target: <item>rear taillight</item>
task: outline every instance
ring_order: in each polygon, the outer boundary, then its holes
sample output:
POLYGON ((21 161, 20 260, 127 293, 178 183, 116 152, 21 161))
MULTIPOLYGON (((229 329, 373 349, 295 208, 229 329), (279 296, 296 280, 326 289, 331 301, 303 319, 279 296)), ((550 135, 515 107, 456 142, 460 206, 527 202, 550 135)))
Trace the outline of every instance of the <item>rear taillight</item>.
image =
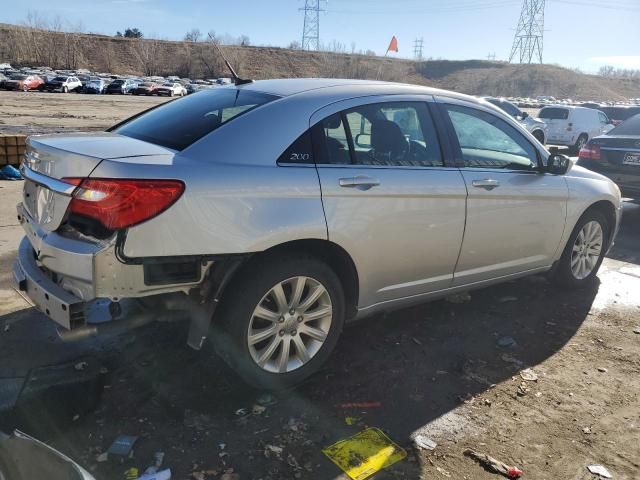
POLYGON ((597 160, 601 160, 601 150, 600 145, 596 144, 587 143, 587 144, 583 146, 580 150, 578 155, 579 159, 597 160))
POLYGON ((183 182, 176 180, 153 180, 64 178, 63 181, 79 186, 74 192, 69 207, 70 213, 85 216, 96 220, 110 230, 123 229, 141 223, 154 217, 168 208, 181 196, 185 188, 183 182))

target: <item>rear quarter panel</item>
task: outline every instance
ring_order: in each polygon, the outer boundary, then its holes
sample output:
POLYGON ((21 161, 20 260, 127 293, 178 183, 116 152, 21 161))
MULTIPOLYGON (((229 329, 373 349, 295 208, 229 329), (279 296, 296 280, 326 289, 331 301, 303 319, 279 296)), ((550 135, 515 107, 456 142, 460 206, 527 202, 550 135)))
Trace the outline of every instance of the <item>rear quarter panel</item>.
POLYGON ((260 251, 291 240, 308 238, 327 239, 326 224, 321 202, 318 177, 314 167, 278 167, 275 162, 269 166, 200 161, 177 156, 167 165, 143 165, 103 161, 92 176, 113 178, 126 177, 134 178, 177 179, 185 183, 185 192, 177 202, 158 216, 128 230, 124 251, 125 255, 135 257, 244 253, 260 251))

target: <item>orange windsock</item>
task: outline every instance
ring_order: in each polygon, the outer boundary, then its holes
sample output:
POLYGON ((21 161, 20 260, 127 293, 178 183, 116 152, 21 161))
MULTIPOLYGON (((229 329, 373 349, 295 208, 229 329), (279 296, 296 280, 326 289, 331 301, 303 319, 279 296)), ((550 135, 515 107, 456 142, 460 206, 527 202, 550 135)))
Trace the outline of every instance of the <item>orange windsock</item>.
POLYGON ((388 47, 387 52, 391 51, 398 52, 398 42, 396 36, 393 36, 388 47))

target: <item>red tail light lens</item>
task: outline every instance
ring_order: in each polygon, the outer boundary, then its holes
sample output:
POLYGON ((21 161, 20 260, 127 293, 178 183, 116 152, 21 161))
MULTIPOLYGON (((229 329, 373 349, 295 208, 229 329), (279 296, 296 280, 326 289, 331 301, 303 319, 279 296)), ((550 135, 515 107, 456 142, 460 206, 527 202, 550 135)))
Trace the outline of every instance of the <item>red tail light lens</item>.
POLYGON ((79 186, 74 192, 69 208, 71 213, 85 216, 97 220, 108 229, 115 230, 129 227, 153 218, 171 206, 182 194, 185 188, 183 182, 176 180, 146 180, 65 178, 64 181, 79 186))
POLYGON ((579 152, 579 159, 597 160, 601 160, 601 150, 600 145, 588 143, 584 146, 583 146, 579 152))

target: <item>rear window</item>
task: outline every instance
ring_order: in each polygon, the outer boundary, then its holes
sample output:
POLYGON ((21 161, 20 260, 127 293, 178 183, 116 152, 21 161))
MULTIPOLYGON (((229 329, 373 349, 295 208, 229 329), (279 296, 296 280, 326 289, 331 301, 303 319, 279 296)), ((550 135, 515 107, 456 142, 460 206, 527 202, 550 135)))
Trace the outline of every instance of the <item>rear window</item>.
POLYGON ((117 127, 113 131, 119 134, 177 150, 182 150, 225 123, 250 110, 274 100, 279 97, 263 93, 233 88, 223 88, 225 89, 207 90, 162 105, 138 116, 117 127))
POLYGON ((546 107, 541 110, 539 114, 539 118, 546 119, 557 119, 564 120, 568 118, 569 113, 568 109, 551 107, 546 107))
POLYGON ((608 135, 629 135, 640 136, 640 114, 636 114, 636 115, 623 122, 623 123, 609 132, 608 135))

